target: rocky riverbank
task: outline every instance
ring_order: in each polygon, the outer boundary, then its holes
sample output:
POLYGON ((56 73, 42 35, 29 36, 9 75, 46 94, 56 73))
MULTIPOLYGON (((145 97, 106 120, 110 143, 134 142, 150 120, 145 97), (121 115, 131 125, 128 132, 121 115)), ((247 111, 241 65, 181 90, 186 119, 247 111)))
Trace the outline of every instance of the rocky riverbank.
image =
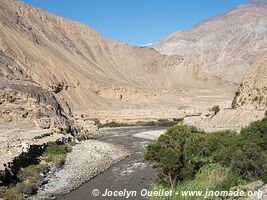
POLYGON ((121 146, 95 140, 87 140, 80 143, 74 146, 71 152, 67 155, 66 162, 63 168, 58 171, 52 175, 49 179, 48 183, 40 190, 34 199, 43 199, 48 198, 49 200, 52 196, 64 193, 67 193, 81 185, 100 173, 104 171, 114 164, 125 158, 131 154, 131 152, 121 146))
POLYGON ((167 130, 168 129, 162 129, 160 130, 146 131, 134 134, 133 137, 141 138, 144 139, 153 140, 157 140, 160 136, 160 135, 164 134, 167 130))
MULTIPOLYGON (((27 124, 13 123, 8 123, 4 124, 0 124, 0 170, 4 170, 3 163, 12 163, 16 157, 19 157, 22 153, 26 153, 29 151, 30 147, 36 145, 41 146, 46 144, 49 142, 63 141, 67 141, 74 137, 70 134, 55 133, 52 129, 43 129, 34 127, 27 124)), ((15 166, 19 168, 21 166, 15 166)))

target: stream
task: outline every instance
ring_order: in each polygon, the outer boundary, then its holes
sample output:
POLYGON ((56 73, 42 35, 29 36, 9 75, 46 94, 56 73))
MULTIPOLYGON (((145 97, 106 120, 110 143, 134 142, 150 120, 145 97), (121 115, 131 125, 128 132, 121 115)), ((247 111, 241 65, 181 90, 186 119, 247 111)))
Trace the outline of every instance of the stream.
POLYGON ((149 190, 153 181, 157 178, 155 170, 150 166, 143 162, 143 156, 147 145, 154 141, 145 139, 133 137, 133 133, 134 134, 146 131, 161 130, 167 128, 139 127, 129 127, 125 128, 115 128, 103 129, 99 130, 99 134, 103 137, 99 137, 98 140, 112 143, 122 145, 133 152, 133 154, 122 161, 114 165, 110 168, 104 172, 100 174, 70 193, 59 197, 56 199, 63 200, 87 200, 110 199, 108 200, 126 199, 126 197, 110 196, 103 197, 102 194, 104 194, 106 190, 113 191, 124 191, 125 189, 128 191, 137 191, 137 196, 127 198, 130 199, 147 199, 141 196, 140 192, 143 188, 149 190), (99 196, 93 196, 92 191, 96 189, 99 191, 99 196))

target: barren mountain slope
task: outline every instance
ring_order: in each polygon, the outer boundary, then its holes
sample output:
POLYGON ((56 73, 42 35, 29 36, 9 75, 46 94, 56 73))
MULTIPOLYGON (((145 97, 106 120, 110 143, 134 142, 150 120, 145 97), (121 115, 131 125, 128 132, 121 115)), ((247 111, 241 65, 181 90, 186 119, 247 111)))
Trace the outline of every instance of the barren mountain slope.
POLYGON ((241 5, 234 9, 233 9, 226 13, 209 19, 196 26, 191 30, 187 31, 178 31, 164 38, 152 46, 162 54, 173 55, 178 54, 193 60, 202 66, 204 66, 205 71, 227 80, 239 83, 242 79, 245 73, 257 55, 260 55, 267 50, 267 5, 263 4, 251 3, 252 4, 241 5))
MULTIPOLYGON (((233 90, 233 86, 218 79, 206 74, 199 66, 192 62, 179 56, 162 56, 154 50, 149 48, 140 48, 105 39, 88 26, 59 17, 53 15, 35 7, 22 3, 16 2, 12 0, 0 0, 0 52, 9 61, 16 64, 31 81, 44 89, 54 93, 63 108, 68 109, 74 112, 87 113, 89 110, 106 109, 140 108, 145 104, 150 104, 153 98, 157 98, 164 93, 174 93, 175 90, 201 89, 210 90, 219 90, 223 94, 229 95, 233 90)), ((12 64, 6 63, 7 67, 12 64)))
POLYGON ((72 122, 64 112, 62 108, 56 99, 53 93, 46 90, 41 87, 33 81, 30 77, 26 75, 24 70, 15 62, 9 58, 5 56, 1 50, 0 53, 0 124, 13 121, 23 121, 29 124, 37 126, 41 128, 54 128, 63 129, 69 133, 71 126, 72 122))
POLYGON ((252 65, 246 74, 237 92, 233 102, 233 107, 241 107, 239 106, 247 107, 262 108, 266 108, 267 106, 267 52, 265 52, 261 57, 257 59, 255 63, 252 65))

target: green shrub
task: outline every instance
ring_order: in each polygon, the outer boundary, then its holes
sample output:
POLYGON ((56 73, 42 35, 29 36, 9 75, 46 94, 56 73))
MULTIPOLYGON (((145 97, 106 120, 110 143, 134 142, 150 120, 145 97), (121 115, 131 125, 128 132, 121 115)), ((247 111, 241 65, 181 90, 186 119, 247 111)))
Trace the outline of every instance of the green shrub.
POLYGON ((191 136, 187 138, 183 149, 183 156, 184 162, 185 164, 183 169, 181 169, 181 173, 183 174, 183 177, 193 178, 200 168, 209 163, 211 163, 209 157, 205 156, 205 148, 204 148, 207 144, 206 136, 203 132, 198 132, 194 134, 189 135, 191 136))
POLYGON ((240 134, 230 138, 226 137, 225 141, 221 140, 221 146, 213 155, 214 160, 223 164, 230 167, 246 179, 251 181, 261 179, 266 181, 267 173, 267 120, 265 117, 263 120, 255 122, 245 128, 241 130, 240 134))
POLYGON ((98 127, 100 127, 102 125, 99 119, 92 119, 93 122, 94 120, 94 124, 98 127))
POLYGON ((151 126, 152 127, 157 125, 155 121, 150 121, 148 122, 137 122, 137 124, 139 124, 141 126, 151 126))
POLYGON ((4 192, 5 194, 6 187, 2 186, 0 186, 0 199, 4 197, 4 192))
MULTIPOLYGON (((170 184, 173 185, 179 181, 190 179, 197 170, 195 167, 197 166, 194 162, 193 164, 189 162, 189 156, 185 156, 184 152, 187 141, 190 141, 196 129, 185 125, 176 125, 168 130, 165 134, 161 135, 158 140, 154 143, 148 146, 147 152, 145 154, 145 160, 152 162, 157 169, 159 177, 166 181, 170 184)), ((187 148, 186 152, 190 152, 191 150, 187 148)))
POLYGON ((22 194, 18 191, 16 187, 11 188, 5 189, 4 194, 4 196, 3 194, 5 200, 23 200, 23 198, 22 194))
POLYGON ((156 123, 155 121, 155 126, 168 127, 174 126, 175 125, 180 122, 182 122, 182 119, 171 120, 167 119, 159 119, 156 123))
POLYGON ((30 179, 26 180, 28 181, 21 182, 16 185, 17 191, 21 194, 33 195, 37 193, 38 189, 38 184, 39 186, 38 180, 30 179))
POLYGON ((208 157, 212 157, 218 152, 226 149, 229 148, 236 139, 237 137, 237 133, 232 131, 226 130, 227 131, 222 131, 216 132, 209 134, 205 134, 205 137, 207 141, 206 145, 205 145, 203 154, 208 157))
POLYGON ((108 127, 123 127, 132 126, 132 124, 125 123, 112 121, 111 122, 107 122, 103 124, 99 125, 99 128, 108 127))
POLYGON ((64 145, 58 145, 57 143, 53 142, 49 142, 46 148, 44 154, 43 152, 43 157, 46 162, 50 162, 54 163, 58 165, 63 165, 66 157, 67 151, 68 153, 68 148, 64 145))
POLYGON ((213 111, 215 114, 216 115, 220 110, 220 109, 219 105, 216 105, 209 109, 210 113, 211 112, 213 111))
POLYGON ((147 151, 145 154, 145 160, 152 162, 156 168, 161 179, 172 185, 176 183, 194 179, 196 174, 200 168, 208 164, 217 163, 230 169, 239 176, 248 181, 262 180, 266 182, 267 178, 267 118, 253 123, 247 127, 241 130, 240 134, 230 131, 223 131, 211 133, 207 133, 199 131, 194 127, 190 127, 183 125, 177 125, 171 128, 154 143, 148 146, 147 151))
POLYGON ((243 145, 240 149, 236 150, 232 160, 230 164, 231 167, 245 178, 250 181, 255 181, 260 179, 264 176, 263 172, 264 174, 265 157, 263 153, 259 147, 254 143, 248 144, 250 143, 243 145))
POLYGON ((170 120, 168 119, 160 119, 156 121, 139 121, 135 123, 130 123, 120 122, 112 121, 104 123, 102 123, 97 119, 93 119, 95 123, 99 128, 110 127, 120 127, 137 126, 145 126, 156 127, 154 126, 161 127, 170 127, 175 125, 178 123, 180 123, 184 120, 179 118, 177 119, 170 120))
POLYGON ((34 179, 39 179, 40 177, 40 173, 44 170, 44 166, 40 165, 31 165, 27 167, 23 169, 22 169, 18 172, 17 177, 18 177, 20 181, 27 181, 29 178, 34 179))
POLYGON ((267 118, 266 116, 263 120, 254 122, 250 125, 242 129, 240 133, 240 137, 242 138, 242 141, 250 141, 250 143, 254 143, 262 149, 262 150, 267 151, 267 118))

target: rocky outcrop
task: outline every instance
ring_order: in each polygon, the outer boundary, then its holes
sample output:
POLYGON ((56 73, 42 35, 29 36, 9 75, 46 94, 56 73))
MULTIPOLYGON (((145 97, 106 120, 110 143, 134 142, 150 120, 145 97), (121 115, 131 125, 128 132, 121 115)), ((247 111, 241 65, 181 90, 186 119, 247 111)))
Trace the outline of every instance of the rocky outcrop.
POLYGON ((152 46, 162 54, 173 55, 177 54, 187 57, 200 65, 209 73, 230 81, 240 83, 249 66, 253 63, 256 56, 260 55, 267 50, 267 41, 266 37, 267 33, 267 5, 257 2, 252 2, 249 4, 244 4, 223 14, 208 19, 187 31, 178 31, 164 38, 152 46))
POLYGON ((259 181, 252 182, 245 186, 250 190, 253 191, 255 191, 255 194, 247 198, 246 199, 246 200, 250 200, 265 199, 267 198, 267 185, 263 182, 259 180, 259 181))
POLYGON ((72 120, 65 115, 60 105, 52 94, 42 89, 41 87, 32 85, 6 85, 0 88, 1 90, 0 95, 2 104, 0 111, 1 111, 0 116, 2 116, 0 122, 2 123, 14 121, 34 124, 38 127, 47 129, 52 128, 56 128, 64 130, 67 133, 71 132, 71 124, 73 124, 72 120))
POLYGON ((38 127, 49 129, 50 128, 54 128, 63 129, 60 131, 70 132, 72 121, 65 115, 63 110, 52 92, 46 90, 32 80, 25 72, 15 61, 8 57, 2 52, 0 52, 0 105, 1 103, 0 112, 0 123, 4 123, 13 121, 20 122, 29 123, 37 126, 38 127))
POLYGON ((267 52, 260 57, 256 60, 256 61, 250 68, 246 74, 238 90, 237 91, 232 104, 232 107, 236 108, 237 107, 246 107, 255 108, 266 109, 267 107, 267 52))

